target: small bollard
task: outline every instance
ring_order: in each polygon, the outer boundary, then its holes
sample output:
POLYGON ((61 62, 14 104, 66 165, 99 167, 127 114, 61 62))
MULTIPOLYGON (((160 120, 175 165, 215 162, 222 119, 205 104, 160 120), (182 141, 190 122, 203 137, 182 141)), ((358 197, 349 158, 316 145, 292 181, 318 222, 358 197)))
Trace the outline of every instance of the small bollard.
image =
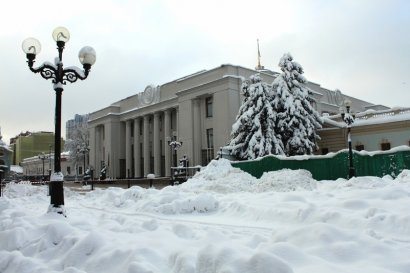
POLYGON ((153 180, 155 177, 155 175, 153 174, 148 174, 147 177, 148 180, 149 178, 150 182, 150 188, 154 187, 153 186, 153 180))

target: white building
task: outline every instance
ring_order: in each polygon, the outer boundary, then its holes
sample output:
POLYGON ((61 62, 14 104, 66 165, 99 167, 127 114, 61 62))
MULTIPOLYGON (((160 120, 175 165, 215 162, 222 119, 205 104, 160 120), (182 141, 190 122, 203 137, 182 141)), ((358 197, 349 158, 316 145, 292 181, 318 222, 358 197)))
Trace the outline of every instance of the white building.
MULTIPOLYGON (((228 64, 209 70, 204 70, 158 86, 150 85, 142 92, 114 103, 107 107, 90 114, 89 124, 90 136, 90 165, 94 167, 97 175, 104 165, 108 168, 107 176, 115 178, 134 177, 144 177, 153 172, 156 176, 170 176, 170 166, 176 166, 176 160, 187 154, 191 166, 204 165, 214 158, 220 147, 225 146, 230 138, 231 128, 237 114, 241 101, 240 91, 243 80, 256 73, 260 73, 265 82, 271 83, 278 74, 268 70, 255 70, 228 64), (168 144, 172 140, 182 141, 182 146, 174 153, 168 144)), ((341 104, 346 97, 352 101, 352 111, 361 112, 370 109, 381 110, 387 107, 376 105, 326 89, 315 83, 307 83, 314 92, 314 97, 317 102, 315 106, 319 113, 334 114, 338 113, 341 104)))
MULTIPOLYGON (((357 114, 355 121, 351 127, 351 133, 352 149, 359 151, 363 150, 368 151, 383 151, 400 146, 410 146, 410 108, 395 108, 392 109, 376 111, 370 110, 357 114)), ((318 143, 321 150, 317 153, 326 154, 329 152, 336 152, 342 149, 348 148, 347 137, 347 126, 341 119, 339 114, 334 116, 330 116, 324 119, 324 126, 319 132, 321 139, 318 143)))

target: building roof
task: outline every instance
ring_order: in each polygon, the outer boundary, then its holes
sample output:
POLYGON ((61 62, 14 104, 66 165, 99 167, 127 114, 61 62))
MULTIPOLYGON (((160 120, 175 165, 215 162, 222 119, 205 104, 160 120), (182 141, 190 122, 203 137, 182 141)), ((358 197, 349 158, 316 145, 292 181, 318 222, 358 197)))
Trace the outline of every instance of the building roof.
MULTIPOLYGON (((378 111, 376 110, 368 110, 364 112, 359 113, 355 115, 355 122, 350 126, 355 127, 371 125, 384 124, 395 122, 406 121, 410 121, 410 108, 393 108, 391 109, 378 111)), ((334 127, 339 128, 345 127, 346 125, 341 119, 341 115, 332 115, 334 116, 323 117, 324 124, 330 127, 334 127)))

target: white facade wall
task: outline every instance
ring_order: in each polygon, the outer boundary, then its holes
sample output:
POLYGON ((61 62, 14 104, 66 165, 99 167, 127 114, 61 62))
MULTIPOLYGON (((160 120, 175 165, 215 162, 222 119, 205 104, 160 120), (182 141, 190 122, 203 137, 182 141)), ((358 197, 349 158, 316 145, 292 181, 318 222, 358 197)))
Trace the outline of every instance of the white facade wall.
MULTIPOLYGON (((54 171, 54 154, 45 154, 44 165, 42 159, 38 158, 38 156, 28 158, 24 159, 20 166, 23 168, 23 176, 33 177, 37 176, 38 177, 43 175, 47 177, 51 169, 51 173, 55 172, 54 171)), ((62 153, 61 158, 61 170, 64 176, 75 176, 79 166, 83 167, 82 161, 77 163, 77 167, 74 162, 70 161, 68 155, 62 153)))
POLYGON ((380 133, 372 132, 367 133, 369 134, 356 135, 352 135, 352 144, 354 147, 360 144, 364 145, 366 151, 374 151, 381 150, 381 143, 390 143, 391 147, 395 147, 405 145, 409 145, 410 137, 410 129, 406 129, 404 127, 402 131, 390 132, 378 132, 380 133))

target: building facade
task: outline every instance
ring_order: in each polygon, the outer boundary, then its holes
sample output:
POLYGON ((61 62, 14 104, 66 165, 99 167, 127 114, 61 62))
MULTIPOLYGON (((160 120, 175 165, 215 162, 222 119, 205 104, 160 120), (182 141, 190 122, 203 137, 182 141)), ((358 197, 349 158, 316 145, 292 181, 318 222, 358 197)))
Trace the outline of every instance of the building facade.
MULTIPOLYGON (((54 152, 49 154, 42 154, 38 156, 29 157, 24 159, 21 164, 24 179, 32 181, 47 180, 49 179, 50 174, 54 172, 54 152)), ((70 160, 70 154, 67 152, 63 152, 60 157, 61 161, 61 171, 63 174, 65 180, 76 180, 77 176, 76 169, 77 165, 75 161, 70 160)))
MULTIPOLYGON (((396 108, 394 109, 375 111, 368 111, 357 114, 355 121, 351 127, 351 133, 352 149, 359 151, 384 151, 399 146, 410 146, 410 108, 396 108)), ((323 128, 319 132, 321 139, 318 143, 320 149, 317 154, 326 154, 330 152, 336 152, 342 149, 348 149, 347 134, 347 129, 346 125, 341 119, 340 115, 326 117, 323 128)))
MULTIPOLYGON (((264 82, 270 84, 278 74, 269 70, 255 70, 228 64, 209 70, 204 70, 159 86, 150 85, 142 92, 114 103, 107 107, 91 113, 88 125, 90 134, 90 165, 98 172, 104 167, 108 169, 107 176, 114 178, 137 177, 146 177, 150 172, 158 176, 171 176, 171 166, 176 166, 178 158, 187 155, 190 166, 206 165, 211 159, 215 158, 219 149, 227 144, 230 139, 231 128, 239 109, 242 99, 240 93, 242 80, 247 79, 253 74, 260 73, 264 82), (177 150, 173 150, 168 144, 175 140, 182 144, 177 150)), ((352 111, 360 112, 369 109, 387 109, 383 106, 379 106, 345 95, 340 92, 328 90, 315 83, 310 82, 306 84, 314 91, 313 95, 316 100, 315 107, 319 113, 327 115, 338 113, 344 99, 349 98, 352 102, 352 111)))
POLYGON ((8 146, 2 139, 1 130, 0 131, 0 181, 8 176, 8 175, 10 171, 10 167, 12 163, 12 158, 13 152, 8 146))
MULTIPOLYGON (((22 133, 14 138, 11 139, 10 142, 14 152, 13 165, 20 165, 26 157, 27 158, 37 156, 42 153, 50 153, 54 146, 54 133, 41 131, 42 132, 30 132, 22 133)), ((61 148, 65 147, 64 146, 64 141, 65 140, 61 139, 61 148)))

